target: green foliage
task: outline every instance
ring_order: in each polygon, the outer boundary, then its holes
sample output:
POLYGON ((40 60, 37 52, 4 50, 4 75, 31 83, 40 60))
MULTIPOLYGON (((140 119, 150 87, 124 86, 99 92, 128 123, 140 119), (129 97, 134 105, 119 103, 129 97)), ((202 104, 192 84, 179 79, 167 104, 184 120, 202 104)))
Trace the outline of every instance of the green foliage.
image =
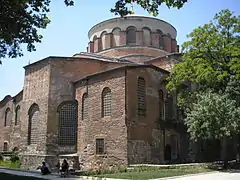
POLYGON ((18 155, 14 153, 14 154, 11 155, 10 160, 11 162, 15 162, 20 160, 20 159, 18 155))
POLYGON ((228 10, 223 10, 215 15, 214 19, 208 24, 206 24, 193 30, 193 32, 188 35, 189 41, 185 42, 182 46, 182 50, 184 54, 182 58, 184 61, 174 66, 173 70, 169 77, 169 82, 167 86, 172 91, 176 90, 181 92, 183 84, 187 82, 195 83, 199 85, 201 89, 211 88, 212 89, 219 92, 219 91, 224 92, 232 76, 238 81, 240 80, 240 18, 233 15, 233 13, 228 10))
POLYGON ((20 168, 20 162, 18 161, 13 162, 5 160, 6 161, 0 161, 0 167, 5 167, 9 168, 18 169, 20 168))
POLYGON ((148 0, 118 0, 115 5, 115 7, 111 9, 111 12, 115 13, 117 15, 124 16, 128 14, 132 14, 133 13, 130 6, 133 3, 135 3, 151 14, 155 16, 157 16, 159 12, 158 11, 159 6, 160 6, 165 3, 167 7, 175 7, 180 8, 188 1, 186 0, 148 0))
POLYGON ((196 95, 196 103, 193 103, 191 109, 186 110, 186 116, 185 122, 188 128, 188 132, 190 133, 192 139, 196 140, 203 139, 223 139, 223 137, 229 137, 235 135, 240 132, 240 107, 236 108, 236 101, 229 98, 229 95, 223 94, 222 95, 209 91, 207 92, 200 93, 196 95))
MULTIPOLYGON (((47 15, 50 10, 49 7, 51 0, 5 0, 1 1, 0 12, 0 59, 7 57, 14 58, 23 55, 21 47, 22 44, 26 44, 27 51, 36 51, 34 43, 41 43, 42 35, 38 33, 38 29, 45 29, 50 22, 50 20, 47 15)), ((74 5, 72 0, 64 0, 65 4, 68 6, 74 5)))

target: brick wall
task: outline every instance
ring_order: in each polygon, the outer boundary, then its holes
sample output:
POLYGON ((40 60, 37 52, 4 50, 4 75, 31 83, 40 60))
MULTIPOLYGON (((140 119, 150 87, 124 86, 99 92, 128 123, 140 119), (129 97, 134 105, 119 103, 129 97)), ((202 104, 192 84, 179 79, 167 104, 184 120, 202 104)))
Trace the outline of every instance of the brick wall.
POLYGON ((109 73, 102 75, 98 77, 94 77, 88 80, 88 86, 83 86, 79 84, 76 85, 76 98, 79 104, 78 109, 79 116, 78 119, 78 155, 79 153, 81 158, 80 162, 82 162, 85 169, 96 169, 96 168, 119 165, 123 164, 127 165, 127 129, 125 123, 125 78, 124 71, 120 71, 113 74, 109 73), (111 88, 111 112, 112 116, 101 117, 101 98, 102 90, 106 87, 111 88), (82 120, 82 95, 87 92, 88 94, 88 117, 86 120, 82 120), (105 151, 104 155, 96 155, 96 145, 95 138, 104 138, 105 144, 105 151))
MULTIPOLYGON (((167 53, 162 50, 153 48, 149 48, 138 46, 136 47, 122 47, 111 49, 104 51, 100 52, 100 54, 111 57, 117 57, 119 58, 123 56, 130 55, 140 54, 145 55, 149 55, 154 57, 166 55, 166 54, 167 53)), ((133 62, 135 62, 134 60, 133 62)))
MULTIPOLYGON (((49 94, 49 98, 48 105, 49 103, 48 126, 48 133, 47 138, 48 136, 47 149, 48 153, 59 153, 59 150, 64 154, 64 149, 60 150, 58 145, 58 116, 57 109, 60 104, 65 101, 74 101, 74 90, 72 82, 78 80, 83 77, 101 71, 111 68, 124 65, 124 64, 108 62, 90 60, 80 59, 74 59, 68 58, 63 59, 59 58, 58 60, 51 60, 51 71, 50 78, 51 76, 49 94)), ((70 148, 64 147, 66 149, 74 149, 69 147, 70 148)))

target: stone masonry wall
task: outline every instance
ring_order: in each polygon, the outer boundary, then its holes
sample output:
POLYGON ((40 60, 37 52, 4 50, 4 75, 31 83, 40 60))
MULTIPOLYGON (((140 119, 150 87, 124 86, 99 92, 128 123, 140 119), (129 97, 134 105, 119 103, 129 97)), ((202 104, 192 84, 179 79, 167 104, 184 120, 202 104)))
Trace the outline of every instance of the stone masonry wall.
POLYGON ((76 98, 79 104, 78 109, 79 116, 78 119, 78 153, 80 156, 80 162, 83 163, 83 169, 87 170, 96 169, 103 167, 115 166, 122 165, 127 165, 127 128, 125 124, 125 71, 119 71, 119 72, 103 74, 92 78, 88 80, 88 84, 86 85, 76 84, 76 98), (102 90, 106 87, 111 88, 111 116, 101 117, 101 98, 102 90), (84 93, 88 93, 88 118, 83 120, 82 119, 82 97, 84 93), (105 148, 105 153, 102 155, 96 155, 96 138, 104 138, 105 148))
POLYGON ((23 93, 23 100, 21 110, 21 146, 20 144, 22 154, 33 154, 40 155, 46 153, 46 144, 47 126, 48 104, 49 87, 50 67, 48 61, 42 61, 37 64, 25 68, 24 88, 23 93), (38 140, 36 144, 32 144, 28 145, 27 142, 28 133, 29 117, 28 113, 30 108, 34 103, 39 106, 38 125, 38 132, 40 132, 38 135, 38 140))

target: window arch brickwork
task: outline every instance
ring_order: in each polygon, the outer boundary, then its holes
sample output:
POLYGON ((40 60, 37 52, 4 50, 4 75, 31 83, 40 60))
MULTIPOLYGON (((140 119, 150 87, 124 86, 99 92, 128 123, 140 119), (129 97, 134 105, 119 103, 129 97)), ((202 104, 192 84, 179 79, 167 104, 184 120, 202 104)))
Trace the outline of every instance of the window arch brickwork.
POLYGON ((40 110, 38 105, 37 104, 33 104, 29 109, 28 113, 29 117, 28 124, 28 145, 33 144, 39 144, 42 137, 42 133, 39 127, 39 124, 41 120, 40 117, 40 110))
POLYGON ((131 26, 127 28, 126 33, 126 38, 127 44, 136 44, 136 28, 132 26, 131 26))
POLYGON ((76 145, 77 137, 77 103, 72 101, 67 101, 69 102, 64 102, 60 104, 58 108, 59 118, 59 131, 58 136, 59 140, 58 144, 61 145, 76 145))
POLYGON ((112 45, 110 46, 115 47, 120 45, 120 35, 121 29, 119 28, 114 28, 112 32, 112 44, 111 42, 112 45))
POLYGON ((88 97, 87 93, 84 93, 82 97, 82 120, 88 119, 88 108, 89 104, 88 97))
POLYGON ((18 105, 15 110, 15 125, 18 125, 20 120, 20 106, 18 105))
POLYGON ((102 92, 102 117, 109 116, 111 116, 111 90, 108 88, 104 88, 102 92))
POLYGON ((146 114, 146 90, 145 79, 141 77, 139 77, 138 80, 137 91, 138 107, 138 115, 141 116, 145 116, 146 114))

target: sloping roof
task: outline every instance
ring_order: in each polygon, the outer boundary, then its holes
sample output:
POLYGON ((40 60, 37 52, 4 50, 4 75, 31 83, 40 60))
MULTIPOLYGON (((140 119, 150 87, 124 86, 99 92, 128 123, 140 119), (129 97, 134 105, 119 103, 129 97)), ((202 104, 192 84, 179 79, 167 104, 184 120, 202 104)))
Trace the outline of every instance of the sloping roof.
POLYGON ((13 97, 10 95, 6 95, 0 102, 0 107, 2 107, 8 102, 12 100, 14 100, 18 97, 17 96, 21 95, 22 92, 23 94, 23 90, 22 90, 14 96, 13 97))
POLYGON ((82 78, 78 80, 73 82, 74 84, 85 80, 90 79, 94 77, 102 75, 108 73, 115 72, 115 71, 128 69, 135 68, 143 68, 141 67, 156 69, 154 70, 160 71, 164 73, 169 74, 169 71, 165 70, 151 64, 130 64, 128 65, 119 67, 106 70, 107 71, 102 71, 97 73, 91 74, 82 78))
POLYGON ((144 62, 146 64, 153 61, 166 58, 173 56, 181 56, 184 54, 175 52, 173 53, 169 53, 165 55, 161 56, 155 57, 149 60, 144 62))
POLYGON ((75 55, 71 57, 55 56, 50 56, 35 62, 27 65, 23 67, 26 68, 33 65, 37 64, 44 61, 55 60, 60 59, 64 59, 68 60, 66 59, 76 60, 80 60, 84 59, 84 60, 88 59, 86 60, 102 61, 106 62, 121 63, 132 63, 131 61, 118 59, 116 58, 112 58, 93 53, 88 53, 82 52, 78 54, 75 54, 75 55))

